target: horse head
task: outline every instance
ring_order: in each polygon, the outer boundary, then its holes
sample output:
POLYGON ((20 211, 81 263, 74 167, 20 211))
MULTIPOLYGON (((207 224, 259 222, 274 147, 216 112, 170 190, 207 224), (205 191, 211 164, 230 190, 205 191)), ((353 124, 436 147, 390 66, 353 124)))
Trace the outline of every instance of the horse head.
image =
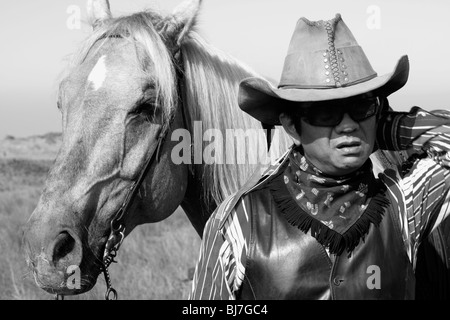
POLYGON ((188 167, 174 164, 170 159, 175 142, 167 138, 175 130, 183 126, 179 103, 176 59, 181 42, 194 24, 201 1, 189 1, 178 7, 172 15, 164 16, 153 12, 137 13, 126 17, 112 18, 108 1, 93 1, 88 2, 88 10, 94 31, 75 57, 60 85, 58 100, 58 107, 62 115, 63 142, 56 159, 48 175, 42 195, 26 226, 24 241, 27 261, 38 285, 50 293, 67 294, 78 294, 91 290, 104 266, 105 247, 112 234, 111 228, 120 229, 122 239, 140 224, 160 221, 173 213, 184 198, 187 186, 188 167), (137 192, 126 215, 120 217, 120 226, 114 226, 114 219, 133 188, 137 192), (68 277, 75 268, 79 268, 81 279, 79 287, 67 286, 68 277), (148 170, 142 185, 134 187, 140 175, 144 170, 148 170))

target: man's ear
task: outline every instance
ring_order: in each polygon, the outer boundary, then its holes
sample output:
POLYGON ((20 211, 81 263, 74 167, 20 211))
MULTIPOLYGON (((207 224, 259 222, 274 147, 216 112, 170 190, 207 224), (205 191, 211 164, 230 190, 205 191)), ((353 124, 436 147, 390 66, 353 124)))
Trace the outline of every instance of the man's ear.
POLYGON ((296 146, 300 146, 301 144, 300 134, 297 131, 293 120, 290 116, 285 113, 281 113, 279 116, 280 123, 281 123, 285 131, 290 135, 294 142, 296 146))

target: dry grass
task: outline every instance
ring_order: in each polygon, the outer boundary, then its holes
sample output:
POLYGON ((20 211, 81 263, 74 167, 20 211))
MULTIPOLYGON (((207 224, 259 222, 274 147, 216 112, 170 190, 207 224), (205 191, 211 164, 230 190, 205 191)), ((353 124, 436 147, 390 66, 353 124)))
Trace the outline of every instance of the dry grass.
MULTIPOLYGON (((0 289, 0 300, 21 300, 52 299, 53 297, 37 287, 28 272, 21 246, 22 228, 36 205, 47 173, 59 146, 58 134, 27 139, 16 139, 10 138, 0 141, 0 289), (39 150, 37 158, 32 158, 33 151, 39 150)), ((180 208, 171 217, 160 223, 143 225, 137 228, 124 241, 117 258, 119 262, 110 267, 113 286, 119 292, 119 299, 186 299, 192 282, 188 279, 189 270, 194 267, 198 256, 200 240, 184 214, 180 208)), ((66 299, 102 299, 106 288, 103 277, 99 277, 97 284, 89 293, 66 299)))

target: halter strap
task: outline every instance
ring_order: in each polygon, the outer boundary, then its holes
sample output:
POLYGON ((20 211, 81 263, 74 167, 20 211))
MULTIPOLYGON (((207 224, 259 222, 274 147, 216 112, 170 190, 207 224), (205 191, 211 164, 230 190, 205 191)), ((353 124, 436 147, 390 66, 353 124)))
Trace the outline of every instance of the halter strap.
MULTIPOLYGON (((112 288, 108 268, 112 262, 116 262, 114 259, 125 237, 125 218, 132 204, 135 197, 147 174, 153 162, 160 162, 160 157, 161 147, 174 120, 174 116, 172 115, 168 122, 164 124, 159 133, 157 145, 152 154, 147 160, 145 164, 144 169, 140 174, 137 180, 133 183, 123 204, 116 213, 111 221, 111 231, 105 246, 103 258, 102 271, 104 274, 107 286, 107 290, 105 296, 105 300, 110 300, 111 294, 112 292, 112 299, 116 300, 118 296, 117 291, 112 288)), ((178 94, 179 99, 178 103, 183 110, 183 99, 179 97, 183 94, 182 81, 182 71, 181 50, 175 55, 181 66, 176 66, 178 94)), ((183 111, 183 121, 186 121, 186 117, 183 111)))

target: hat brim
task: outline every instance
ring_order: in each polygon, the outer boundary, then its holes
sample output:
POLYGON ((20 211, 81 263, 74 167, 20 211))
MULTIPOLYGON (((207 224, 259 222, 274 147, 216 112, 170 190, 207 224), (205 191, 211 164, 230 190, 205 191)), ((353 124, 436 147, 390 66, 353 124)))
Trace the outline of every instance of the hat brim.
POLYGON ((282 101, 285 100, 295 102, 309 102, 333 100, 346 98, 370 92, 387 96, 403 87, 407 82, 409 74, 409 61, 406 55, 400 58, 393 72, 374 78, 370 80, 346 87, 321 89, 277 88, 265 79, 253 77, 242 80, 239 87, 238 103, 241 109, 260 121, 269 125, 280 125, 279 118, 279 114, 283 111, 282 106, 282 101))

